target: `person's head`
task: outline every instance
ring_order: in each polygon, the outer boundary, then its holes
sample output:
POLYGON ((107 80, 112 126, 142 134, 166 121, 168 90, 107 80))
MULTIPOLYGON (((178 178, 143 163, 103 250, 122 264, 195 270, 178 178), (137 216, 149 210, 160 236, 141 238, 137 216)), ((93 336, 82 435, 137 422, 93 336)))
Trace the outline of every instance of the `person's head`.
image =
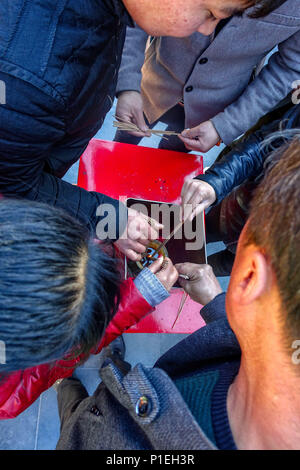
POLYGON ((0 199, 0 340, 5 344, 6 364, 0 366, 0 371, 22 370, 29 367, 59 359, 68 353, 88 352, 100 340, 107 325, 117 309, 120 277, 115 260, 107 256, 101 248, 91 240, 85 228, 64 212, 47 205, 28 201, 0 199))
POLYGON ((277 151, 273 156, 266 176, 255 193, 252 203, 249 219, 240 237, 236 257, 226 298, 228 319, 238 339, 244 353, 257 352, 257 364, 260 364, 259 356, 265 347, 265 353, 261 359, 273 353, 273 363, 276 367, 276 360, 281 356, 285 362, 294 367, 292 361, 292 344, 300 338, 300 162, 300 131, 294 131, 298 136, 288 145, 277 151))
POLYGON ((164 36, 185 37, 190 35, 195 32, 199 32, 205 35, 209 35, 213 32, 220 20, 224 19, 237 14, 241 14, 250 7, 256 7, 251 12, 251 17, 256 18, 265 16, 283 4, 286 0, 122 0, 135 22, 149 34, 153 36, 164 36))

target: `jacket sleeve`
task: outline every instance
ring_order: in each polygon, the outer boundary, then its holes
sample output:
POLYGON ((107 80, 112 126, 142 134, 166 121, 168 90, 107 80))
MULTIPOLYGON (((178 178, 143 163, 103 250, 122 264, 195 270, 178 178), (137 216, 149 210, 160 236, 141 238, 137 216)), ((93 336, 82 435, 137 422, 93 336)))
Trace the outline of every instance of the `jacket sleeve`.
MULTIPOLYGON (((279 130, 282 122, 289 121, 291 113, 289 109, 285 115, 283 111, 280 120, 278 117, 281 108, 278 108, 277 113, 270 113, 270 122, 265 118, 268 123, 256 128, 252 133, 252 129, 241 139, 233 143, 230 151, 226 153, 209 168, 204 175, 200 175, 195 178, 209 184, 214 188, 216 195, 216 200, 213 206, 217 205, 237 187, 246 181, 257 178, 263 171, 264 163, 266 158, 272 150, 279 147, 284 143, 284 139, 278 138, 273 142, 270 150, 268 146, 261 146, 266 137, 279 130), (277 117, 272 119, 272 114, 277 117)), ((299 114, 295 108, 295 115, 299 114)))
POLYGON ((12 197, 20 197, 40 202, 44 202, 65 210, 72 216, 78 219, 89 228, 91 234, 95 236, 97 224, 104 216, 98 217, 97 212, 98 207, 103 204, 110 204, 115 210, 116 219, 115 230, 111 239, 118 239, 125 229, 127 222, 127 211, 123 205, 116 200, 97 192, 90 192, 61 180, 45 170, 45 166, 51 161, 51 157, 64 159, 64 153, 71 152, 73 162, 77 161, 84 150, 93 134, 91 129, 83 136, 81 129, 76 136, 68 136, 65 123, 67 111, 64 105, 57 98, 50 95, 50 91, 43 94, 39 88, 35 88, 19 79, 0 72, 0 80, 5 81, 7 93, 7 105, 0 105, 0 192, 3 196, 12 197), (62 142, 68 141, 67 148, 63 147, 62 142))
POLYGON ((235 139, 246 131, 256 123, 259 118, 267 113, 291 92, 292 88, 292 83, 299 79, 300 69, 300 30, 285 41, 278 45, 278 51, 271 56, 268 63, 254 80, 247 88, 237 101, 225 108, 225 110, 214 117, 212 121, 224 143, 228 145, 235 139))
POLYGON ((201 315, 206 323, 206 324, 211 323, 215 321, 221 320, 226 318, 226 310, 225 303, 226 295, 225 293, 221 293, 205 306, 203 307, 201 311, 201 315))
POLYGON ((256 133, 246 141, 234 146, 234 148, 220 160, 215 163, 208 169, 204 175, 200 175, 195 178, 209 184, 214 188, 216 195, 216 202, 212 205, 217 205, 238 186, 255 175, 256 176, 262 171, 263 165, 263 152, 260 148, 260 140, 256 133))
POLYGON ((132 326, 139 322, 145 315, 153 311, 154 309, 145 299, 136 286, 132 278, 130 278, 121 285, 121 300, 118 311, 109 324, 106 330, 105 334, 96 351, 95 354, 99 353, 101 349, 111 343, 115 338, 119 336, 132 326))
MULTIPOLYGON (((74 370, 79 363, 87 358, 82 355, 72 359, 65 359, 58 361, 54 364, 44 364, 31 368, 13 373, 0 383, 0 419, 4 419, 15 418, 32 404, 43 392, 49 388, 59 379, 69 377, 73 374, 74 370)), ((121 287, 121 301, 118 312, 108 326, 104 336, 99 344, 91 353, 98 354, 102 348, 106 346, 125 331, 154 309, 147 302, 136 287, 131 278, 123 283, 121 287)))
POLYGON ((142 74, 141 70, 145 59, 145 52, 148 35, 141 29, 137 26, 134 28, 127 28, 125 44, 123 49, 121 65, 119 71, 117 89, 116 91, 117 95, 123 91, 127 91, 131 90, 141 92, 141 86, 142 74))

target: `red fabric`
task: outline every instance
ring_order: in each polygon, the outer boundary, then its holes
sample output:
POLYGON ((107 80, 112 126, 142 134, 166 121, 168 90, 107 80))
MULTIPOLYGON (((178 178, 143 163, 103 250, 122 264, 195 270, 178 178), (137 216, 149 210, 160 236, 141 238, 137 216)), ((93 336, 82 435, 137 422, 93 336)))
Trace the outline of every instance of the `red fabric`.
MULTIPOLYGON (((33 403, 43 392, 49 388, 59 379, 71 376, 76 366, 84 357, 82 355, 73 360, 64 359, 57 361, 54 365, 48 364, 44 364, 21 371, 14 372, 0 384, 0 419, 4 419, 15 418, 33 403)), ((104 336, 100 344, 90 353, 97 354, 106 346, 130 327, 137 323, 140 319, 153 310, 140 293, 131 278, 123 283, 121 287, 121 300, 119 309, 107 328, 104 336)))

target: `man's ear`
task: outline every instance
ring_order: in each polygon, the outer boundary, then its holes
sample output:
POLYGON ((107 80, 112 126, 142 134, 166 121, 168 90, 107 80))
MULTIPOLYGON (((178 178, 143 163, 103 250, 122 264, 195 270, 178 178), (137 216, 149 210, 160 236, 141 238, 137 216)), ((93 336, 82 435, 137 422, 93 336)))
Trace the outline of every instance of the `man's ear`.
POLYGON ((236 283, 234 295, 236 301, 241 305, 246 305, 251 303, 258 299, 268 289, 270 280, 269 274, 270 272, 270 267, 267 259, 265 255, 255 247, 248 249, 243 261, 243 265, 239 271, 239 275, 236 283))

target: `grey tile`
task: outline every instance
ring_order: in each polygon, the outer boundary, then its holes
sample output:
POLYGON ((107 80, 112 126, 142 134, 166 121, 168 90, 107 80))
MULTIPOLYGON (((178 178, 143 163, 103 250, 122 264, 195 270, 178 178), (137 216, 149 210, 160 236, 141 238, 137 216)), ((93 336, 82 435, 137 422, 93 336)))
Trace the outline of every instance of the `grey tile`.
POLYGON ((101 353, 97 355, 93 354, 91 354, 87 361, 77 368, 77 370, 82 369, 96 369, 98 370, 100 366, 101 357, 101 353))
POLYGON ((79 165, 79 161, 77 161, 68 171, 62 179, 72 184, 77 184, 78 176, 79 165))
POLYGON ((157 359, 169 349, 186 336, 187 335, 171 334, 160 334, 131 333, 124 335, 124 338, 126 346, 126 354, 125 359, 133 366, 139 362, 148 367, 153 366, 157 359))
POLYGON ((35 450, 35 443, 39 408, 40 398, 35 402, 31 406, 15 419, 5 420, 0 420, 0 450, 35 450))
POLYGON ((148 367, 152 366, 160 355, 160 340, 159 335, 155 334, 135 333, 131 333, 129 334, 125 334, 124 337, 126 348, 126 354, 125 359, 133 366, 137 363, 141 363, 148 367))
POLYGON ((223 251, 226 247, 224 243, 220 241, 221 242, 209 243, 208 243, 206 248, 207 252, 207 256, 209 256, 220 251, 223 251))
POLYGON ((227 292, 229 283, 230 282, 230 278, 229 276, 227 277, 218 277, 218 280, 220 284, 223 291, 223 292, 227 292))
POLYGON ((50 450, 55 449, 57 442, 59 438, 60 428, 60 423, 57 404, 57 394, 53 387, 48 390, 42 394, 39 415, 37 435, 36 442, 36 450, 50 450))
POLYGON ((87 391, 90 396, 94 393, 101 381, 99 375, 98 368, 96 369, 90 369, 78 368, 75 373, 75 375, 82 383, 85 387, 87 391))
POLYGON ((161 356, 170 349, 189 335, 187 334, 161 334, 160 337, 161 346, 160 349, 160 356, 161 356))

